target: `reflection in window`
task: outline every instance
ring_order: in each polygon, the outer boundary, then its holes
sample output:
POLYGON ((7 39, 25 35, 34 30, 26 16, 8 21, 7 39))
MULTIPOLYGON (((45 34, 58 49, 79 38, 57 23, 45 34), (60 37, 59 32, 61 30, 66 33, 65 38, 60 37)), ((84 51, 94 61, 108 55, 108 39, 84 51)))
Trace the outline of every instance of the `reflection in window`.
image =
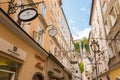
POLYGON ((109 3, 111 0, 108 0, 109 3))
POLYGON ((114 26, 114 25, 116 21, 116 14, 114 8, 115 7, 113 7, 110 14, 111 25, 114 26))
POLYGON ((50 39, 50 54, 51 52, 54 56, 54 46, 52 41, 50 39))
POLYGON ((45 5, 46 4, 42 3, 42 15, 44 18, 45 20, 45 16, 46 10, 45 5))
POLYGON ((0 80, 17 80, 17 78, 19 70, 20 64, 18 63, 13 62, 13 61, 6 58, 0 57, 0 80))
POLYGON ((39 27, 39 32, 38 30, 39 34, 37 38, 38 43, 42 46, 43 46, 43 39, 44 35, 42 27, 39 27))
POLYGON ((53 27, 53 22, 50 18, 50 29, 54 28, 53 27))
POLYGON ((107 8, 106 3, 106 1, 103 6, 103 13, 105 14, 107 8))

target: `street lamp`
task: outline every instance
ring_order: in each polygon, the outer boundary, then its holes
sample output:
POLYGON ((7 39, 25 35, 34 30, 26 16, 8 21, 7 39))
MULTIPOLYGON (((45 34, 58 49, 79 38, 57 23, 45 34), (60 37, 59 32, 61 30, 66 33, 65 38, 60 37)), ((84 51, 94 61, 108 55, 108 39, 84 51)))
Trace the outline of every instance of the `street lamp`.
POLYGON ((94 52, 95 56, 95 60, 96 72, 96 80, 98 80, 97 70, 97 66, 96 55, 97 52, 100 52, 99 47, 98 41, 95 41, 93 38, 93 41, 92 41, 90 46, 92 51, 94 52))

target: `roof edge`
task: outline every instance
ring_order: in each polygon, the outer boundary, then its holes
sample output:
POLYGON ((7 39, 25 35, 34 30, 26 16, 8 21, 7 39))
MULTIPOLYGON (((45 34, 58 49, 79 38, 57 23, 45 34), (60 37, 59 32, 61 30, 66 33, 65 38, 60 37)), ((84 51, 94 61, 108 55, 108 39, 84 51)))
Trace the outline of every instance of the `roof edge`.
POLYGON ((92 15, 94 3, 96 1, 92 0, 92 3, 90 16, 89 25, 91 25, 92 15))

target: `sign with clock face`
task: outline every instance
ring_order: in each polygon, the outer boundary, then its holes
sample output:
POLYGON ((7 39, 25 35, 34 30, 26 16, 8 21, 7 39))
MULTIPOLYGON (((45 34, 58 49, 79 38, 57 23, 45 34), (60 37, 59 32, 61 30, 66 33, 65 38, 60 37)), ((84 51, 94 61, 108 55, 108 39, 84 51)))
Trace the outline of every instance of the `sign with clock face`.
POLYGON ((38 13, 36 9, 32 8, 28 8, 23 10, 18 14, 18 18, 22 21, 27 21, 25 22, 30 21, 34 19, 38 16, 38 13))

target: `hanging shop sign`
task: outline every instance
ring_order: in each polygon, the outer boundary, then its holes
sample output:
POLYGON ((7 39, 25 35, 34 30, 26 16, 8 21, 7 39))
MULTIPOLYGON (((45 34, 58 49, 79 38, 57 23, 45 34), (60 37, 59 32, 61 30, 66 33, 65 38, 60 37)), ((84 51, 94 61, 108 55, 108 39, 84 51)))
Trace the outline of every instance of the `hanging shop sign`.
POLYGON ((59 69, 55 68, 53 68, 53 70, 59 73, 61 73, 61 71, 59 69))
POLYGON ((53 37, 57 34, 57 30, 55 29, 50 29, 48 32, 51 37, 53 37))
POLYGON ((23 10, 18 14, 18 18, 22 21, 27 21, 25 22, 30 21, 34 19, 38 16, 38 13, 36 9, 32 8, 28 8, 23 10))
POLYGON ((5 52, 7 54, 17 58, 21 60, 25 61, 26 56, 26 52, 21 49, 17 47, 5 40, 1 38, 0 39, 0 51, 5 52))

